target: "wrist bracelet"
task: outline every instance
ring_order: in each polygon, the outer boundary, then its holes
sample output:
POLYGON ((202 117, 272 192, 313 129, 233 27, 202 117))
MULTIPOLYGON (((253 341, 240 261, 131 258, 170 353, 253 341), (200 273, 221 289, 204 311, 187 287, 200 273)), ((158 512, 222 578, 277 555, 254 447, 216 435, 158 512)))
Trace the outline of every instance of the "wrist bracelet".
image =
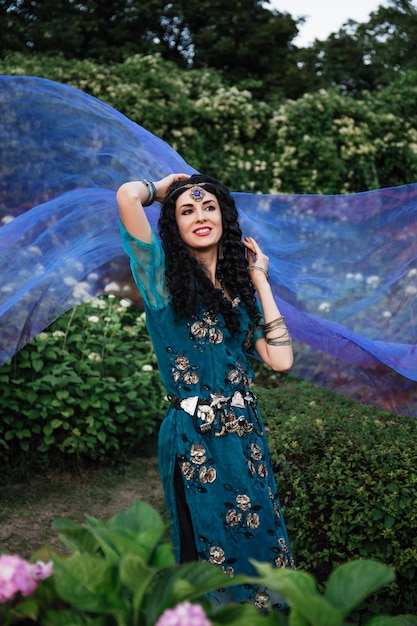
POLYGON ((268 281, 269 279, 269 275, 268 271, 264 268, 260 266, 256 265, 248 265, 248 270, 253 269, 262 271, 266 276, 267 278, 268 281))
POLYGON ((146 179, 143 179, 139 182, 141 182, 147 187, 148 195, 147 200, 141 204, 145 207, 152 205, 155 200, 156 196, 156 188, 154 183, 150 180, 146 179))

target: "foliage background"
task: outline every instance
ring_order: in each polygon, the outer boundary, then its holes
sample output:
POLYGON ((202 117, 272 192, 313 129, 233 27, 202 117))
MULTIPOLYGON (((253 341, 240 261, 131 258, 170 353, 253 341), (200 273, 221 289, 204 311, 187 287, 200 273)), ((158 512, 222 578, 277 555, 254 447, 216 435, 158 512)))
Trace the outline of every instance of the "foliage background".
POLYGON ((68 84, 99 98, 171 145, 190 164, 198 170, 220 178, 234 191, 270 193, 314 193, 327 194, 350 193, 414 182, 417 177, 417 71, 410 70, 397 78, 387 87, 373 94, 364 93, 361 98, 341 94, 337 89, 331 87, 274 105, 254 98, 249 90, 227 85, 220 73, 212 69, 198 70, 185 70, 157 57, 136 55, 119 64, 101 65, 89 60, 79 61, 38 55, 31 57, 19 54, 9 54, 0 64, 0 72, 11 75, 35 75, 68 84))

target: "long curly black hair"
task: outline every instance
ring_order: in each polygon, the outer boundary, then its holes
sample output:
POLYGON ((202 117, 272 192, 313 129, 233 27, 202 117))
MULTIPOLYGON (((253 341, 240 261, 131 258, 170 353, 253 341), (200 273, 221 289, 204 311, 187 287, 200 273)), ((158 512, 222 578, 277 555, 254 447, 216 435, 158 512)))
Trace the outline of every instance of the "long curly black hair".
POLYGON ((215 288, 197 259, 192 255, 180 236, 175 216, 176 200, 184 191, 184 185, 204 183, 204 189, 216 196, 221 209, 223 231, 220 243, 223 253, 223 259, 219 258, 217 271, 223 282, 224 287, 233 298, 239 297, 254 324, 258 323, 260 317, 255 298, 255 291, 247 270, 248 264, 242 239, 242 233, 238 221, 238 213, 234 200, 227 187, 214 178, 204 175, 196 174, 183 181, 177 182, 172 185, 163 204, 158 224, 159 233, 166 256, 166 274, 167 284, 172 296, 172 302, 177 320, 183 316, 192 317, 202 304, 215 314, 219 312, 223 315, 226 325, 233 334, 239 330, 239 319, 230 301, 223 297, 220 289, 215 288))

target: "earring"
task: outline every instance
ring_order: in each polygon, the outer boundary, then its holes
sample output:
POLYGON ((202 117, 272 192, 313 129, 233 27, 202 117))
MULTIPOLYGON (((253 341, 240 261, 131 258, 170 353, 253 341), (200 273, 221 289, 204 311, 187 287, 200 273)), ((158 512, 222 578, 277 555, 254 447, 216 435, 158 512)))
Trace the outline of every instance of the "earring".
POLYGON ((224 251, 223 244, 220 240, 218 247, 218 261, 222 261, 224 258, 224 251))

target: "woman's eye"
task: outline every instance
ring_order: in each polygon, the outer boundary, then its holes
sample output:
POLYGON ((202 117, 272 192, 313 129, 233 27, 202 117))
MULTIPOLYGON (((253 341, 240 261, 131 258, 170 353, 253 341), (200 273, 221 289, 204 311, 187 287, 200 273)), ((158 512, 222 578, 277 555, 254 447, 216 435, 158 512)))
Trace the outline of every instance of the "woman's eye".
POLYGON ((214 205, 210 205, 206 207, 205 210, 210 211, 216 210, 216 207, 214 205))

